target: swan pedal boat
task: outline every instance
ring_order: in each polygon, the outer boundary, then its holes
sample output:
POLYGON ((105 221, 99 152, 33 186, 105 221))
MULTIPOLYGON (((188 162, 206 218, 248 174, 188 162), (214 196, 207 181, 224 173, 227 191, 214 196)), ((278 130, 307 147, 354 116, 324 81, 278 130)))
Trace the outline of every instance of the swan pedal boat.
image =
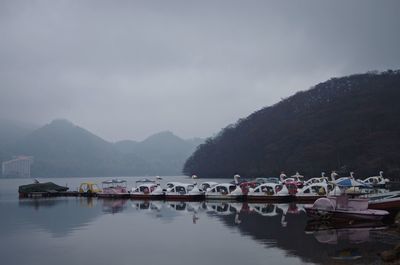
POLYGON ((340 189, 338 189, 331 184, 323 182, 315 182, 303 187, 304 188, 298 189, 298 190, 295 196, 295 200, 298 202, 307 203, 311 203, 315 202, 318 198, 323 198, 330 194, 341 194, 341 193, 340 189))
POLYGON ((200 190, 197 186, 197 184, 191 184, 176 182, 169 182, 171 183, 167 183, 167 188, 165 191, 165 200, 178 201, 197 201, 204 200, 205 196, 204 197, 204 192, 200 190))
POLYGON ((237 185, 229 183, 221 183, 207 189, 205 193, 205 198, 208 200, 244 200, 245 197, 242 190, 239 185, 237 185))
POLYGON ((295 198, 293 195, 289 194, 289 190, 287 189, 286 185, 274 183, 265 183, 260 185, 259 185, 255 188, 250 188, 246 196, 245 195, 245 199, 250 202, 264 201, 277 202, 289 202, 294 200, 295 198))
POLYGON ((130 193, 130 198, 134 199, 138 199, 149 200, 149 199, 154 200, 161 200, 165 198, 165 194, 160 185, 153 182, 149 182, 143 183, 142 181, 142 184, 138 185, 136 188, 132 188, 132 189, 130 193))

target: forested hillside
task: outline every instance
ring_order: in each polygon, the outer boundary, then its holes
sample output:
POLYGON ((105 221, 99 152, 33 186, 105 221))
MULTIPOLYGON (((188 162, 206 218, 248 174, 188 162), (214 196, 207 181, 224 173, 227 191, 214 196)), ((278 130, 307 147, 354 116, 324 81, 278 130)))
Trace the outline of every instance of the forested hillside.
POLYGON ((289 174, 299 171, 308 176, 319 175, 321 171, 337 170, 346 176, 349 171, 355 171, 357 177, 376 175, 379 170, 384 170, 387 176, 400 176, 400 71, 390 71, 380 73, 367 73, 331 79, 319 84, 307 91, 300 92, 272 106, 264 108, 239 121, 235 124, 227 126, 217 136, 206 140, 185 163, 183 171, 186 175, 196 174, 202 177, 232 177, 235 173, 247 176, 277 176, 282 169, 289 174))

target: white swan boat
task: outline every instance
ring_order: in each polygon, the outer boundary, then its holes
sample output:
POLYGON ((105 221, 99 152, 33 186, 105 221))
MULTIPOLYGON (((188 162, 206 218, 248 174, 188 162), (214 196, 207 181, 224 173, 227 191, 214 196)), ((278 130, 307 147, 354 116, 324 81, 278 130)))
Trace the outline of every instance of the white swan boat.
POLYGON ((204 198, 204 192, 200 190, 197 186, 197 184, 191 184, 175 182, 171 182, 167 184, 167 188, 165 191, 165 199, 168 200, 179 200, 192 201, 203 200, 204 198))
POLYGON ((150 199, 155 200, 160 199, 164 199, 165 195, 164 192, 160 186, 160 185, 153 182, 145 182, 141 184, 139 184, 136 188, 132 188, 131 192, 130 193, 130 198, 135 199, 150 199))
POLYGON ((383 171, 379 171, 379 176, 375 176, 369 177, 363 180, 358 179, 358 181, 362 182, 362 183, 370 185, 375 188, 383 188, 387 187, 387 186, 390 181, 389 179, 383 177, 383 171))
POLYGON ((242 200, 244 197, 242 190, 239 186, 234 184, 228 183, 221 183, 223 184, 218 184, 212 187, 207 189, 205 193, 205 197, 208 201, 210 199, 223 200, 242 200))
POLYGON ((317 199, 325 197, 330 194, 335 194, 339 195, 342 193, 338 187, 328 183, 324 182, 316 182, 303 187, 303 188, 298 190, 295 196, 297 202, 311 202, 311 203, 317 200, 317 199))
POLYGON ((288 202, 294 199, 294 196, 290 195, 286 185, 273 183, 265 183, 260 185, 255 188, 250 188, 247 194, 246 199, 249 201, 265 201, 284 202, 288 202))
POLYGON ((218 184, 217 182, 207 181, 209 182, 202 182, 199 187, 201 190, 205 191, 209 188, 211 188, 218 184))

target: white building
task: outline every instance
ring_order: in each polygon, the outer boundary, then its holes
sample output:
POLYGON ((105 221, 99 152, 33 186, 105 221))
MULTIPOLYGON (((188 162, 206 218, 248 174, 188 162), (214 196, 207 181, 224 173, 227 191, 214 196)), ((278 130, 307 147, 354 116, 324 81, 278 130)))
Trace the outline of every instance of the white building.
POLYGON ((13 158, 13 159, 8 161, 2 162, 2 176, 19 177, 30 177, 30 173, 31 165, 33 162, 33 157, 31 156, 18 156, 13 158))

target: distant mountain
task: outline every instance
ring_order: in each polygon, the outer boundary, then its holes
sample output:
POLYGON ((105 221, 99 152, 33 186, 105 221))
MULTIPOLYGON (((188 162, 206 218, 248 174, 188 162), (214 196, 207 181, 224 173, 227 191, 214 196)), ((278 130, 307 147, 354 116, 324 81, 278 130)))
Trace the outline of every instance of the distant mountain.
POLYGON ((170 174, 177 175, 181 173, 180 171, 185 161, 195 150, 195 148, 203 141, 200 139, 195 139, 185 140, 168 131, 164 131, 153 135, 141 142, 129 141, 122 141, 115 143, 116 148, 121 152, 127 154, 134 155, 148 162, 150 168, 157 168, 161 172, 165 172, 165 174, 170 174))
POLYGON ((4 160, 9 159, 8 154, 6 150, 8 147, 35 130, 35 129, 39 127, 32 124, 15 121, 0 119, 0 161, 4 160))
POLYGON ((332 79, 320 84, 305 92, 300 92, 272 106, 264 108, 239 121, 235 124, 227 127, 215 137, 207 139, 185 163, 183 171, 186 175, 196 174, 202 177, 231 177, 237 173, 246 176, 276 176, 283 170, 290 174, 298 171, 309 176, 317 176, 323 171, 339 170, 346 177, 350 171, 355 171, 357 177, 376 175, 379 170, 384 170, 386 176, 400 176, 400 106, 400 71, 389 71, 381 73, 367 73, 332 79))
POLYGON ((37 128, 40 127, 35 125, 21 122, 8 120, 0 119, 0 147, 4 147, 5 146, 13 143, 32 132, 37 128))
POLYGON ((188 143, 169 132, 167 138, 165 133, 156 134, 142 142, 129 141, 123 141, 116 143, 110 143, 88 131, 66 120, 56 120, 26 135, 23 135, 3 149, 2 159, 6 160, 15 155, 34 155, 34 163, 32 167, 32 175, 40 177, 55 176, 100 176, 123 175, 175 175, 179 174, 185 160, 194 150, 193 143, 188 143))
POLYGON ((138 142, 137 141, 129 140, 121 140, 123 141, 119 141, 115 143, 114 144, 115 148, 117 148, 120 152, 125 154, 134 153, 135 148, 138 144, 138 142))

